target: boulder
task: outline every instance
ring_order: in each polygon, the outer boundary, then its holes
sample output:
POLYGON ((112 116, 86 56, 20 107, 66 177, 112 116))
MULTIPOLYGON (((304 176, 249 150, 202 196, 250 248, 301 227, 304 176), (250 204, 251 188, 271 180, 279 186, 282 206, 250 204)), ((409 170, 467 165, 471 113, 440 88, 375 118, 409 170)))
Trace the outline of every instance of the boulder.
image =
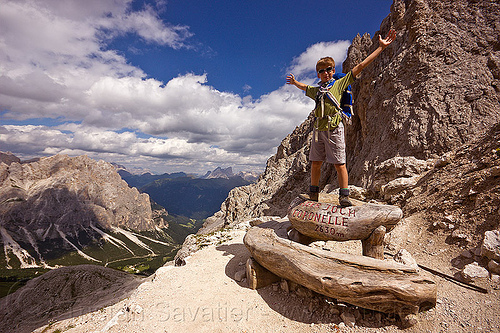
POLYGON ((437 159, 434 165, 434 168, 441 168, 451 163, 451 154, 445 154, 443 155, 437 159))
POLYGON ((380 189, 380 193, 384 200, 389 200, 392 196, 413 188, 417 183, 421 176, 417 175, 412 177, 402 177, 395 179, 384 185, 380 189))
POLYGON ((500 263, 494 260, 490 260, 488 263, 488 270, 493 274, 500 274, 500 263))
POLYGON ((315 202, 298 197, 289 205, 288 218, 295 229, 305 235, 317 240, 334 240, 338 241, 357 240, 363 240, 368 238, 377 227, 384 226, 387 232, 393 229, 403 216, 401 209, 395 206, 365 203, 365 204, 342 208, 334 203, 320 202, 315 202))
POLYGON ((420 160, 412 156, 406 156, 404 157, 398 156, 389 159, 383 162, 375 168, 374 174, 370 188, 375 191, 382 191, 382 187, 385 186, 387 192, 391 191, 393 187, 397 192, 397 188, 406 187, 415 185, 419 175, 420 175, 429 169, 429 163, 425 160, 420 160))
POLYGON ((479 266, 478 262, 473 262, 473 263, 466 265, 462 271, 461 272, 462 277, 467 281, 469 281, 480 278, 488 278, 489 274, 488 270, 483 267, 479 266))
POLYGON ((495 261, 500 262, 500 230, 494 230, 492 231, 486 231, 485 233, 483 242, 481 248, 481 255, 495 261))
POLYGON ((403 249, 402 249, 396 253, 393 258, 393 260, 402 264, 407 265, 414 268, 418 271, 419 269, 417 262, 415 260, 407 250, 403 249))

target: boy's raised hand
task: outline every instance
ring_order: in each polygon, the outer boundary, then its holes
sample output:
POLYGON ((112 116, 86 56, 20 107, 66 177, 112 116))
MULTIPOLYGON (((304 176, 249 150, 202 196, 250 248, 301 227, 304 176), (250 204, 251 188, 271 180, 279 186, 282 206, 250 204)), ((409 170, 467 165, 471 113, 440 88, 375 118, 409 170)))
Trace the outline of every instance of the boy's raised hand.
POLYGON ((387 37, 384 39, 383 40, 380 34, 379 36, 379 45, 384 49, 393 42, 396 38, 396 34, 395 30, 391 29, 388 33, 387 37))
POLYGON ((304 91, 306 91, 307 87, 307 85, 296 80, 294 75, 291 73, 287 76, 286 81, 286 83, 292 85, 293 85, 300 89, 304 91))

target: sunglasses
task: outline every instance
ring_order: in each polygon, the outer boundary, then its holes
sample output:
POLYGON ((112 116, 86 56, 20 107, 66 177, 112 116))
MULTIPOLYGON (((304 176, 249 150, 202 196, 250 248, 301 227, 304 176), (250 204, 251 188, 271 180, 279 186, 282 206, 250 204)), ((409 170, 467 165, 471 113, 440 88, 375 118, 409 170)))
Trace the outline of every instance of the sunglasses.
POLYGON ((334 68, 330 66, 331 67, 328 67, 324 69, 319 70, 318 73, 319 74, 321 74, 325 72, 330 72, 334 70, 334 68))

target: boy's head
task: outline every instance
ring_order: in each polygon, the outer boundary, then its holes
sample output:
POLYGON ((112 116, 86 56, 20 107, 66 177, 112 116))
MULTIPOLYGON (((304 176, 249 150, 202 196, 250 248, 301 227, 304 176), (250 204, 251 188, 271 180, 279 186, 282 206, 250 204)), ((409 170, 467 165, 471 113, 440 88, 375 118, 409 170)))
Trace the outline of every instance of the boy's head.
POLYGON ((326 82, 332 79, 333 75, 335 72, 335 62, 333 58, 331 57, 323 57, 317 62, 316 67, 317 75, 319 79, 323 82, 326 82))
POLYGON ((331 67, 335 68, 335 62, 333 58, 331 57, 324 57, 320 59, 319 59, 316 65, 316 70, 317 72, 321 69, 329 67, 331 67))

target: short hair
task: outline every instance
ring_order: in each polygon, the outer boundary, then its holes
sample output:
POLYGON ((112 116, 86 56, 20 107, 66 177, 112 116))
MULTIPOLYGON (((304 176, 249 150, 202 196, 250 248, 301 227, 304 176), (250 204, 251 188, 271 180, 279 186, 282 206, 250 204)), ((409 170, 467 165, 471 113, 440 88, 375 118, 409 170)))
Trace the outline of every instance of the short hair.
POLYGON ((335 68, 335 62, 333 58, 331 57, 324 57, 319 60, 318 61, 316 65, 316 70, 317 72, 320 68, 321 67, 327 67, 331 66, 331 67, 335 68))

